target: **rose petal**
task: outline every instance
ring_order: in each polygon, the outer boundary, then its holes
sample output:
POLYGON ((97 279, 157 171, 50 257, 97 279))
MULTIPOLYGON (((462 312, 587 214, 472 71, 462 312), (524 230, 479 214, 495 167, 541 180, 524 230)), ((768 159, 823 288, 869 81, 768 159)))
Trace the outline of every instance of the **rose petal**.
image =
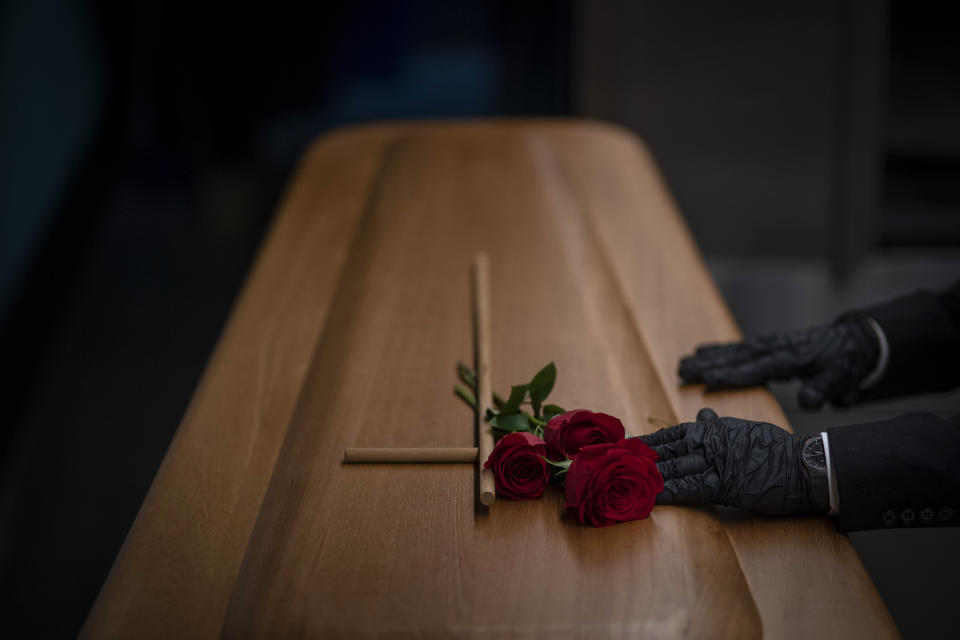
POLYGON ((659 459, 658 454, 650 447, 639 438, 625 438, 616 443, 620 447, 639 457, 646 458, 655 461, 659 459))
POLYGON ((614 444, 595 445, 584 447, 574 458, 566 479, 566 504, 579 522, 596 526, 607 526, 620 522, 648 517, 651 512, 657 495, 663 488, 663 480, 646 445, 635 439, 624 439, 614 444))
POLYGON ((546 449, 544 441, 533 434, 522 432, 513 432, 505 435, 498 441, 490 455, 484 463, 484 467, 492 470, 497 491, 503 497, 515 500, 525 500, 539 498, 543 493, 549 478, 549 471, 546 463, 543 459, 546 449))
POLYGON ((549 453, 552 459, 562 459, 572 457, 583 447, 598 443, 615 442, 623 438, 625 434, 625 430, 620 420, 610 415, 583 409, 577 409, 550 419, 544 429, 544 437, 547 443, 549 453))

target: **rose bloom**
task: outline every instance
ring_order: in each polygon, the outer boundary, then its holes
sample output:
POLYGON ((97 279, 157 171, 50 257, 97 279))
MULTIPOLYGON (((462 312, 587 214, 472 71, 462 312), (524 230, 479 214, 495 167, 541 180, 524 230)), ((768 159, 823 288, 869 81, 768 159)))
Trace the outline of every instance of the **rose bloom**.
POLYGON ((599 527, 648 517, 655 503, 656 495, 663 490, 664 481, 655 463, 658 457, 654 451, 639 439, 629 438, 617 442, 586 446, 580 450, 574 458, 565 479, 566 506, 580 524, 588 524, 599 527))
POLYGON ((607 414, 581 409, 564 413, 549 420, 544 429, 544 438, 547 445, 548 457, 553 460, 560 460, 573 457, 583 446, 617 442, 625 437, 625 429, 620 420, 607 414))
POLYGON ((492 468, 498 495, 514 500, 529 500, 541 497, 549 479, 549 473, 545 459, 546 449, 544 441, 531 433, 523 432, 514 432, 503 436, 496 444, 488 459, 484 464, 484 468, 492 468))

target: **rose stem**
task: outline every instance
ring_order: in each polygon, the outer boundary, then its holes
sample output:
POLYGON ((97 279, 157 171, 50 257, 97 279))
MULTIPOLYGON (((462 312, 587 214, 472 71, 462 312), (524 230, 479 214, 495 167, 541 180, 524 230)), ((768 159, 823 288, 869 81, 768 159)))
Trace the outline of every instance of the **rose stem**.
POLYGON ((492 408, 491 374, 490 367, 490 327, 489 272, 488 259, 485 253, 479 252, 474 259, 472 273, 472 283, 475 341, 475 351, 477 379, 477 409, 476 413, 479 454, 477 458, 481 504, 488 506, 495 502, 495 486, 492 470, 483 468, 483 464, 489 457, 494 447, 492 430, 485 425, 484 418, 488 409, 492 408))
POLYGON ((416 447, 414 448, 347 448, 344 452, 344 463, 459 463, 474 462, 477 458, 477 447, 416 447))

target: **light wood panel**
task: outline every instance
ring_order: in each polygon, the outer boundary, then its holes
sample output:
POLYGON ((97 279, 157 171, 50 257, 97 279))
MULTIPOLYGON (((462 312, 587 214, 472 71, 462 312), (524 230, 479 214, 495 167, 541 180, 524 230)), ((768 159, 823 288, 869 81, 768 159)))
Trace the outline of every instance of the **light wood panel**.
POLYGON ((488 411, 494 410, 490 356, 491 350, 489 272, 489 259, 485 252, 480 252, 475 256, 471 271, 473 326, 476 380, 476 406, 474 422, 477 431, 478 455, 476 462, 479 481, 479 502, 486 506, 492 505, 496 497, 496 490, 493 470, 484 466, 492 454, 495 444, 492 431, 485 427, 484 418, 488 411))
POLYGON ((524 503, 496 502, 488 512, 475 506, 474 469, 340 467, 338 452, 349 444, 470 443, 472 415, 450 391, 453 363, 472 351, 468 267, 476 250, 488 250, 491 267, 492 372, 497 389, 528 377, 552 358, 560 370, 555 398, 571 407, 588 406, 624 417, 629 425, 643 425, 645 415, 669 415, 670 407, 576 205, 556 192, 559 177, 548 146, 534 136, 490 132, 482 136, 426 136, 397 140, 388 152, 374 205, 365 218, 291 425, 234 591, 225 626, 227 636, 305 633, 309 635, 445 634, 542 636, 546 629, 562 635, 611 636, 631 630, 649 635, 707 635, 707 630, 726 629, 738 637, 759 637, 760 624, 732 548, 718 523, 700 511, 664 508, 649 520, 602 530, 579 527, 562 516, 562 492, 552 490, 546 500, 524 503))
POLYGON ((373 447, 369 448, 345 448, 343 459, 344 463, 461 463, 468 462, 475 463, 480 459, 477 447, 416 447, 408 448, 386 447, 373 447))
MULTIPOLYGON (((678 360, 698 343, 740 339, 740 332, 717 290, 657 171, 636 171, 636 166, 655 167, 644 145, 608 127, 588 137, 577 131, 557 136, 557 147, 572 188, 592 216, 598 240, 619 278, 621 289, 669 396, 672 407, 681 421, 693 420, 700 407, 710 406, 721 414, 768 421, 790 429, 789 422, 772 396, 763 389, 705 394, 701 385, 680 387, 677 371, 678 360)), ((896 627, 847 537, 839 534, 828 518, 778 518, 749 516, 738 510, 722 509, 718 515, 724 521, 760 611, 766 633, 772 637, 896 637, 896 627)))
MULTIPOLYGON (((541 636, 544 629, 569 636, 623 635, 712 637, 805 636, 828 629, 891 635, 894 627, 846 540, 821 520, 723 520, 710 510, 657 507, 651 519, 600 530, 577 527, 561 516, 563 499, 556 490, 535 504, 498 501, 488 513, 475 504, 475 473, 470 465, 340 466, 346 446, 473 446, 469 412, 450 392, 454 362, 471 356, 468 263, 476 248, 491 253, 494 387, 503 390, 553 358, 561 371, 554 397, 567 407, 586 406, 619 415, 635 434, 646 429, 646 418, 689 419, 702 402, 697 389, 676 389, 675 358, 697 341, 737 332, 649 158, 629 135, 590 123, 519 122, 380 126, 347 130, 320 141, 308 152, 175 440, 83 631, 89 637, 253 635, 369 635, 383 633, 541 636)), ((709 399, 719 411, 778 419, 773 399, 759 390, 709 399)))

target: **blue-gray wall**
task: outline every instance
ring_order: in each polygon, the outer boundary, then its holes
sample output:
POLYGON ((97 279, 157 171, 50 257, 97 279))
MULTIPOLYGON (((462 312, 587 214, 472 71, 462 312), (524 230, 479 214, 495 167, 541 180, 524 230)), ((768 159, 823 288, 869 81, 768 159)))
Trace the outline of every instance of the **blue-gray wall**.
POLYGON ((36 251, 95 132, 103 103, 104 81, 98 59, 96 36, 83 3, 78 0, 10 0, 0 5, 0 318, 9 304, 25 269, 36 251))

